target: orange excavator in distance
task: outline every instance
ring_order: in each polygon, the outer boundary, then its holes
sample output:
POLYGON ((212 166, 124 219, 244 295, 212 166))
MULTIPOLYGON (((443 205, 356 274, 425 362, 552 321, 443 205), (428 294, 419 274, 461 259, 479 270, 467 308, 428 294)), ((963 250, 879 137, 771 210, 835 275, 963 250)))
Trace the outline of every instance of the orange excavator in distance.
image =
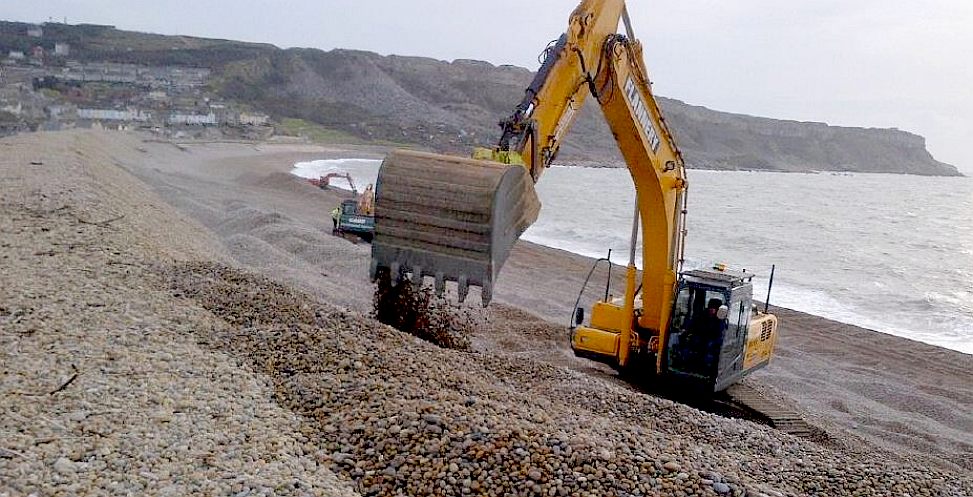
POLYGON ((376 187, 375 227, 370 270, 373 279, 387 270, 393 283, 408 278, 417 284, 430 277, 439 293, 452 281, 460 301, 467 299, 470 287, 479 287, 483 305, 490 303, 494 282, 513 244, 537 216, 541 207, 533 186, 557 157, 559 147, 586 99, 593 98, 600 106, 630 172, 636 191, 624 296, 595 302, 586 324, 582 310, 575 312, 570 342, 575 354, 604 362, 652 382, 709 393, 719 392, 770 362, 778 330, 778 319, 753 305, 752 273, 730 271, 722 267, 682 271, 686 225, 688 184, 683 158, 651 89, 640 42, 635 39, 624 0, 583 0, 570 16, 567 30, 547 51, 543 63, 514 112, 501 122, 502 132, 495 148, 474 150, 472 159, 403 150, 391 151, 381 165, 376 187), (636 249, 641 231, 641 275, 636 266, 636 249))
POLYGON ((327 189, 330 185, 331 179, 336 178, 343 179, 347 181, 354 195, 359 195, 350 173, 344 172, 331 172, 316 178, 308 179, 308 182, 317 187, 323 189, 327 189))

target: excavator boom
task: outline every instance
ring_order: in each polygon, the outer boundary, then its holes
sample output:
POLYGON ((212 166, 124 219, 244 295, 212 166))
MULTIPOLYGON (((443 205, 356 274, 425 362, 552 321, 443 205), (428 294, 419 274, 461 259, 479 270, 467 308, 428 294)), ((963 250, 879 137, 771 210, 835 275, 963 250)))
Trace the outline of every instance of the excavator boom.
MULTIPOLYGON (((465 299, 469 286, 482 286, 481 300, 486 306, 492 297, 493 283, 514 242, 535 219, 541 207, 532 186, 556 157, 561 143, 589 94, 600 95, 618 82, 612 79, 619 56, 617 44, 626 40, 616 35, 620 19, 627 18, 623 0, 584 0, 571 15, 567 31, 547 50, 545 60, 513 114, 501 122, 502 136, 493 150, 478 150, 471 159, 398 150, 388 155, 381 166, 376 187, 375 236, 372 247, 371 275, 374 279, 380 271, 389 271, 394 282, 405 276, 419 282, 423 277, 433 277, 437 291, 443 292, 447 281, 455 281, 460 300, 465 299)), ((660 127, 650 125, 650 131, 641 131, 632 114, 617 125, 630 127, 625 132, 643 133, 655 152, 668 134, 655 131, 660 127)), ((644 119, 662 118, 654 106, 640 108, 644 119)), ((615 102, 624 104, 622 90, 610 90, 615 102)), ((639 80, 641 91, 649 92, 644 75, 639 80)), ((675 145, 665 147, 679 160, 675 145)), ((652 171, 653 165, 643 161, 642 167, 652 171)), ((642 70, 638 67, 623 71, 628 74, 642 70)))

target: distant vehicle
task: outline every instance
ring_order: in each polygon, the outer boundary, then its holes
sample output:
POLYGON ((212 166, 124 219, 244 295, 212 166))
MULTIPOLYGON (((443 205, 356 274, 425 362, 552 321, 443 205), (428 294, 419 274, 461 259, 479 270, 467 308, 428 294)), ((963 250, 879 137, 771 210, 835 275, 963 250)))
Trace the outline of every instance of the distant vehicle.
POLYGON ((353 193, 357 195, 357 189, 350 174, 346 172, 332 172, 315 179, 314 178, 307 180, 312 184, 322 189, 327 189, 330 185, 330 180, 333 178, 338 178, 345 179, 348 183, 353 193))
POLYGON ((355 235, 367 242, 371 242, 374 233, 375 225, 374 211, 373 207, 374 197, 372 185, 368 185, 364 192, 356 199, 350 199, 342 201, 338 208, 339 210, 337 222, 334 230, 336 235, 350 234, 355 235))
POLYGON ((339 207, 340 211, 338 221, 335 230, 335 234, 339 235, 348 234, 356 235, 366 242, 371 242, 374 232, 374 216, 361 213, 358 208, 358 201, 350 199, 342 202, 339 207))

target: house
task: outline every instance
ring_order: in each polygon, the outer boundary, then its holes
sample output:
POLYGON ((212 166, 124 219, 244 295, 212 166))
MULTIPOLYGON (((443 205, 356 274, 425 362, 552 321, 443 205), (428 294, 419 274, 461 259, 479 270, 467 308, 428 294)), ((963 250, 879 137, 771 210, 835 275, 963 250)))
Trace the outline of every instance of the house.
POLYGON ((0 112, 5 112, 17 116, 23 115, 23 106, 21 102, 17 102, 16 104, 9 104, 5 102, 0 108, 0 112))
POLYGON ((212 112, 204 115, 202 114, 189 114, 176 112, 171 114, 168 120, 169 124, 198 125, 214 125, 218 124, 216 115, 212 112))
POLYGON ((151 119, 151 114, 142 110, 129 108, 125 110, 110 109, 78 108, 77 113, 79 119, 95 121, 134 121, 145 122, 151 119))
POLYGON ((54 52, 56 56, 65 57, 69 56, 70 52, 70 46, 68 43, 60 42, 56 42, 54 52))
POLYGON ((27 36, 34 38, 39 38, 43 36, 43 30, 40 26, 34 25, 30 25, 27 29, 27 36))
POLYGON ((73 105, 69 104, 56 104, 45 107, 44 109, 47 115, 51 120, 68 119, 77 118, 78 114, 77 108, 73 105))
POLYGON ((22 60, 26 57, 23 51, 19 51, 11 50, 9 53, 8 57, 13 60, 22 60))
POLYGON ((262 126, 267 125, 270 117, 264 114, 258 114, 248 113, 242 112, 239 117, 239 122, 241 125, 258 126, 262 126))

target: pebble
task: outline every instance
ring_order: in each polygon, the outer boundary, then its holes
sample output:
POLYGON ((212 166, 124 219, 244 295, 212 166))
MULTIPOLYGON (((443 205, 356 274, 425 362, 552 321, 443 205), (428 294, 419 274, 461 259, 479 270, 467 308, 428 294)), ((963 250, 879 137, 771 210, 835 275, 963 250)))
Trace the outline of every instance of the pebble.
POLYGON ((88 413, 84 411, 75 411, 67 414, 67 419, 74 422, 80 422, 84 420, 88 417, 88 413))
POLYGON ((895 471, 913 475, 908 485, 929 489, 934 488, 927 469, 889 470, 887 461, 877 458, 859 466, 860 455, 847 456, 744 421, 721 418, 664 400, 607 385, 588 376, 550 366, 482 351, 473 354, 430 345, 346 311, 311 311, 292 290, 260 278, 242 276, 229 269, 203 267, 203 275, 185 279, 179 290, 206 303, 206 307, 234 323, 257 324, 250 334, 221 337, 224 349, 247 358, 254 366, 271 363, 279 397, 286 406, 331 429, 310 432, 316 442, 333 451, 347 452, 356 462, 354 468, 332 457, 331 469, 356 481, 358 486, 380 495, 413 494, 462 495, 488 489, 494 495, 527 493, 576 497, 602 495, 757 495, 757 485, 769 484, 793 494, 884 496, 892 487, 879 483, 865 493, 854 482, 895 471), (355 381, 328 382, 329 375, 340 375, 343 359, 363 362, 355 381), (228 281, 227 288, 198 288, 198 281, 228 281), (235 297, 249 287, 261 288, 245 300, 235 297), (836 461, 847 461, 844 473, 836 474, 836 461), (398 423, 405 428, 384 440, 380 435, 393 433, 398 423), (755 473, 751 467, 776 468, 755 473), (284 378, 302 378, 298 385, 284 378), (284 368, 294 371, 294 375, 282 374, 284 368))
POLYGON ((76 464, 72 461, 63 457, 59 457, 55 462, 53 466, 56 471, 62 474, 70 474, 74 473, 77 469, 76 464))
MULTIPOLYGON (((149 247, 150 241, 176 239, 184 227, 175 222, 148 222, 136 232, 123 227, 141 220, 132 214, 110 229, 74 222, 68 214, 40 220, 28 213, 23 220, 0 216, 5 264, 0 299, 4 308, 32 310, 3 326, 17 347, 18 359, 62 378, 71 361, 84 360, 77 382, 44 402, 60 403, 56 409, 38 408, 39 398, 3 397, 24 417, 45 414, 63 428, 36 422, 36 433, 12 438, 8 449, 30 454, 39 463, 13 458, 2 460, 0 479, 14 478, 41 494, 250 495, 354 495, 352 485, 366 495, 562 495, 568 497, 612 495, 758 495, 771 486, 787 496, 973 495, 970 477, 875 455, 842 452, 744 421, 725 419, 637 392, 613 380, 498 351, 472 349, 463 343, 469 320, 454 330, 438 325, 454 342, 433 343, 395 330, 361 314, 338 309, 271 279, 210 262, 176 263, 149 247), (85 253, 39 257, 37 251, 66 249, 53 241, 76 243, 85 253), (64 427, 83 436, 78 442, 32 443, 40 438, 59 440, 64 427), (51 233, 36 236, 37 225, 49 226, 51 233), (96 302, 99 306, 75 307, 76 302, 96 302)), ((75 174, 67 163, 54 180, 47 174, 21 189, 56 194, 57 188, 86 185, 100 169, 93 167, 75 174)), ((150 204, 152 196, 135 182, 107 195, 102 202, 118 202, 129 196, 150 204)), ((94 182, 108 190, 125 181, 116 168, 94 182)), ((564 329, 551 325, 549 329, 523 330, 526 337, 564 337, 564 329)), ((18 425, 7 415, 0 419, 3 433, 27 433, 18 425)), ((38 381, 22 389, 39 392, 50 386, 38 381)), ((99 146, 84 150, 87 156, 99 158, 99 146)), ((137 212, 168 212, 166 205, 137 212)), ((31 377, 26 372, 13 371, 10 378, 31 377)))

